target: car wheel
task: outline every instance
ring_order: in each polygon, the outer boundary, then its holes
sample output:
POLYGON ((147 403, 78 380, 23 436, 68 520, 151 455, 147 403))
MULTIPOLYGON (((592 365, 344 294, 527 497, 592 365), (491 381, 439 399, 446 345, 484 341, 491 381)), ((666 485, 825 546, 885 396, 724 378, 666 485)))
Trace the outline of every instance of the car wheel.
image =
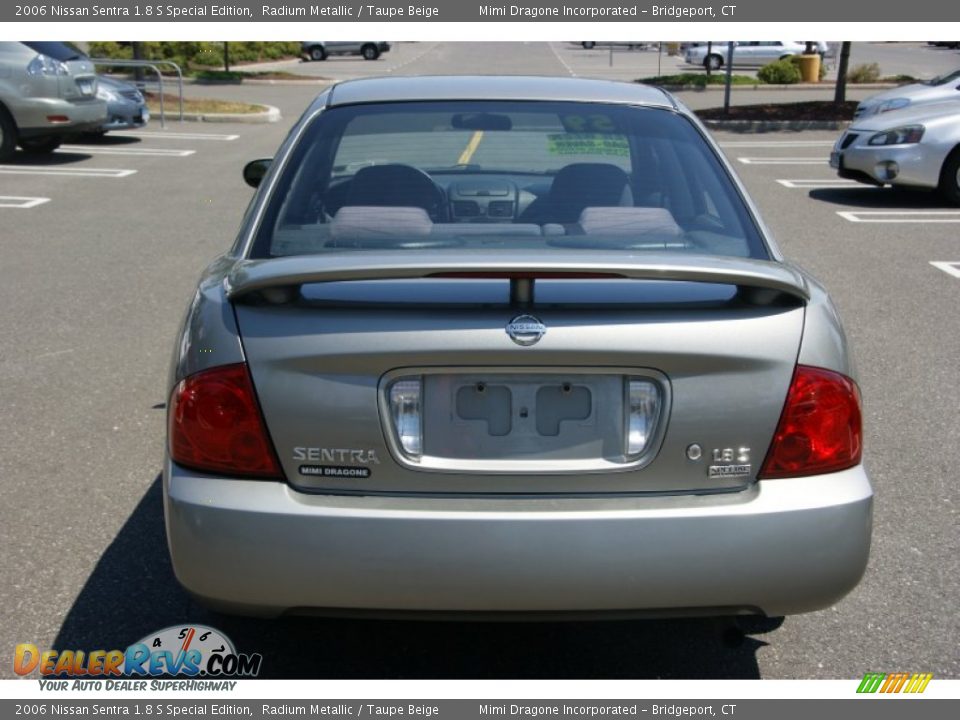
POLYGON ((718 70, 722 67, 723 63, 722 57, 715 54, 711 54, 705 58, 704 63, 704 67, 709 70, 713 71, 718 70))
POLYGON ((25 138, 19 139, 19 145, 24 152, 38 155, 51 153, 61 145, 61 138, 53 136, 43 136, 45 137, 25 138))
POLYGON ((323 47, 319 46, 314 46, 310 48, 309 53, 311 60, 316 61, 322 61, 326 59, 326 53, 323 47))
POLYGON ((363 46, 361 50, 361 54, 365 60, 375 60, 379 57, 380 53, 377 47, 373 45, 369 44, 363 46))
POLYGON ((582 42, 581 44, 583 48, 588 50, 594 48, 596 44, 595 42, 582 42))
POLYGON ((12 119, 4 108, 0 105, 0 162, 5 161, 11 157, 15 151, 17 143, 17 129, 15 124, 12 119))
POLYGON ((953 204, 960 205, 960 147, 956 147, 945 162, 941 171, 939 186, 939 190, 944 197, 953 204))

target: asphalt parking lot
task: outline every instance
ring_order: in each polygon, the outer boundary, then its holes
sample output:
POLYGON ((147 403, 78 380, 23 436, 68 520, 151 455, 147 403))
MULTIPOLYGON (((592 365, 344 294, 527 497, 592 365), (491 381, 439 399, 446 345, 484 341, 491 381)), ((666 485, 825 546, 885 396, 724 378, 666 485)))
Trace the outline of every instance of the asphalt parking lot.
MULTIPOLYGON (((960 447, 958 360, 960 356, 960 208, 950 208, 931 195, 877 189, 839 181, 825 161, 838 132, 716 134, 787 255, 822 279, 839 307, 859 365, 865 412, 866 460, 876 491, 874 546, 868 573, 856 591, 830 610, 750 626, 744 638, 713 620, 503 624, 433 623, 296 618, 270 622, 215 616, 193 603, 177 586, 167 558, 158 478, 164 442, 166 374, 172 342, 202 266, 229 245, 251 193, 239 174, 246 159, 269 156, 318 87, 244 86, 237 88, 190 88, 191 94, 236 95, 282 107, 284 121, 269 125, 178 123, 138 133, 112 133, 97 143, 71 143, 42 160, 20 156, 0 167, 0 336, 0 477, 5 485, 0 519, 0 649, 24 642, 60 649, 122 648, 157 629, 189 621, 220 627, 243 652, 263 652, 265 675, 278 677, 373 678, 588 678, 860 678, 865 671, 933 672, 936 677, 960 677, 958 522, 960 447)), ((547 44, 456 47, 423 43, 398 73, 477 68, 481 57, 497 56, 496 68, 530 66, 530 72, 568 73, 547 44)))

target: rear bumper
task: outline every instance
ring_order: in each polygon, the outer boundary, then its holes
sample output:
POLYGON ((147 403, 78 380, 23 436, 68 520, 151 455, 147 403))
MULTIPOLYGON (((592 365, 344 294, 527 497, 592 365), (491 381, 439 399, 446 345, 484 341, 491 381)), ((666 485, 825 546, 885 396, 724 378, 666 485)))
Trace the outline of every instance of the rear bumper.
POLYGON ((14 116, 21 137, 29 137, 58 135, 95 130, 107 119, 107 105, 105 101, 94 99, 74 102, 53 98, 30 98, 19 101, 14 110, 14 116), (52 116, 65 116, 69 120, 52 122, 47 119, 52 116))
POLYGON ((763 481, 741 493, 703 497, 556 499, 473 499, 321 496, 298 493, 284 483, 222 479, 196 474, 166 460, 164 475, 164 502, 169 546, 177 578, 190 593, 222 609, 270 615, 305 610, 451 613, 541 613, 624 612, 654 615, 697 612, 758 612, 774 616, 818 610, 836 602, 859 582, 868 561, 871 530, 872 491, 863 467, 804 479, 763 481))

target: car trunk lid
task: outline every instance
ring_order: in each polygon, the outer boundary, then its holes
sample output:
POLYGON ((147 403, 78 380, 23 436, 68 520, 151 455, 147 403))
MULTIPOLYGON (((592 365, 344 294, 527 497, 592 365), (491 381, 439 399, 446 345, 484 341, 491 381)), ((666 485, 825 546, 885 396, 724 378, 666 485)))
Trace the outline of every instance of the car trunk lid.
POLYGON ((735 490, 754 480, 775 429, 794 370, 802 329, 806 285, 793 268, 773 262, 666 254, 614 262, 578 253, 545 258, 457 253, 455 257, 407 252, 380 254, 353 252, 320 257, 240 262, 227 279, 246 355, 269 431, 288 479, 297 488, 320 492, 466 494, 704 493, 735 490), (391 388, 398 382, 420 383, 420 455, 406 452, 391 404, 391 388), (631 391, 653 388, 656 402, 643 452, 629 454, 631 391), (523 344, 510 337, 513 330, 545 329, 535 343, 523 344), (517 281, 536 285, 519 295, 517 281))

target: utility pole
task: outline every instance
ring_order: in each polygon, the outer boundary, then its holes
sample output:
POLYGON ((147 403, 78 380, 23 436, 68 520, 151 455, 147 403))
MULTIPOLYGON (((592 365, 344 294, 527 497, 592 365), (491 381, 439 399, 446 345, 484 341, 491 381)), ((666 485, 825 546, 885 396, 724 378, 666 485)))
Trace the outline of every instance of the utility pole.
POLYGON ((834 101, 835 104, 841 104, 845 102, 845 96, 849 58, 851 47, 851 42, 847 41, 841 43, 841 47, 838 64, 838 68, 834 101))
POLYGON ((728 45, 728 50, 726 64, 726 69, 724 95, 724 116, 729 114, 731 88, 732 82, 732 71, 734 52, 736 42, 731 40, 728 45))
MULTIPOLYGON (((143 60, 143 50, 141 41, 134 41, 131 43, 132 49, 132 56, 134 60, 143 60)), ((143 67, 134 67, 134 74, 135 80, 139 85, 143 80, 143 67)))

